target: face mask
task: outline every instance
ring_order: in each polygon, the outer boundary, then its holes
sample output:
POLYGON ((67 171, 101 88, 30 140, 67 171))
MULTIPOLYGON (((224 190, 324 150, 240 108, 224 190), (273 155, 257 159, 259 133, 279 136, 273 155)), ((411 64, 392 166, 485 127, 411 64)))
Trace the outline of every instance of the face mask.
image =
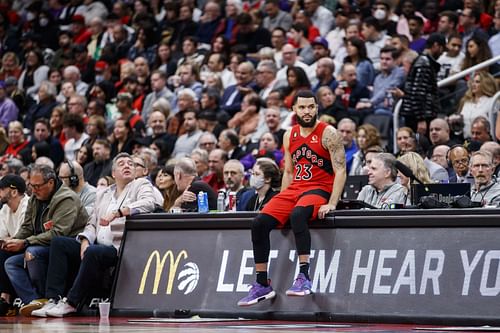
POLYGON ((95 82, 98 83, 102 82, 104 79, 103 75, 96 75, 95 78, 95 82))
POLYGON ((26 15, 26 19, 29 21, 30 21, 34 20, 36 16, 35 15, 34 13, 30 12, 29 11, 26 15))
POLYGON ((386 14, 385 10, 381 9, 376 9, 374 13, 374 17, 378 20, 382 20, 386 18, 386 14))
POLYGON ((262 188, 264 186, 265 182, 264 178, 261 176, 256 176, 252 175, 249 182, 251 187, 252 187, 258 190, 262 188))
POLYGON ((42 27, 44 27, 48 25, 49 21, 47 18, 41 18, 39 21, 39 25, 42 27))

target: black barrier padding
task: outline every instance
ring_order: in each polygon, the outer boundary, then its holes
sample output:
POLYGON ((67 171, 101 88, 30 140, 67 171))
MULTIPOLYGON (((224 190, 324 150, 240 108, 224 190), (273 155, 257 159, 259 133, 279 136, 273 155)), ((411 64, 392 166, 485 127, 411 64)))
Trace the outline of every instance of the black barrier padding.
POLYGON ((121 249, 117 278, 114 285, 113 309, 117 315, 122 313, 173 316, 176 310, 183 309, 200 316, 243 317, 259 319, 294 319, 310 320, 462 325, 495 325, 500 323, 497 309, 500 283, 496 277, 500 275, 500 209, 464 209, 460 210, 435 210, 431 211, 405 210, 350 211, 338 212, 324 221, 315 221, 311 229, 313 248, 317 255, 311 258, 311 275, 316 293, 305 298, 290 298, 283 295, 293 280, 297 263, 293 235, 290 229, 275 230, 271 233, 272 247, 276 256, 271 262, 270 277, 278 294, 275 300, 258 304, 250 308, 238 308, 235 302, 246 294, 241 286, 254 280, 249 222, 254 215, 234 213, 223 216, 212 214, 178 214, 188 219, 183 224, 181 217, 168 214, 151 214, 135 216, 128 221, 121 249), (189 289, 180 283, 194 273, 199 274, 198 282, 189 289), (373 251, 372 265, 365 278, 362 271, 373 251), (411 280, 417 291, 411 291, 408 278, 414 271, 411 280), (472 270, 465 282, 467 266, 472 270), (156 266, 162 257, 164 262, 161 267, 156 266), (361 262, 353 265, 358 254, 361 262), (158 252, 156 260, 152 252, 158 252), (365 292, 365 280, 369 281, 365 292), (155 283, 158 291, 153 293, 155 283), (151 267, 146 269, 148 260, 151 267))

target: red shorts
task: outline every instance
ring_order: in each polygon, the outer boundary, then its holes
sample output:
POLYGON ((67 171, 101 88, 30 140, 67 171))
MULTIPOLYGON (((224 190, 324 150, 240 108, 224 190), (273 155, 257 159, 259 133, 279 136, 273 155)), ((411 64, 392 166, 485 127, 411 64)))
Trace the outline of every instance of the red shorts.
POLYGON ((290 188, 290 187, 274 196, 264 207, 260 212, 271 216, 276 219, 281 227, 286 224, 294 207, 302 207, 313 206, 313 213, 310 219, 311 221, 317 218, 318 211, 320 207, 328 202, 331 194, 321 189, 309 189, 303 190, 296 188, 290 188))

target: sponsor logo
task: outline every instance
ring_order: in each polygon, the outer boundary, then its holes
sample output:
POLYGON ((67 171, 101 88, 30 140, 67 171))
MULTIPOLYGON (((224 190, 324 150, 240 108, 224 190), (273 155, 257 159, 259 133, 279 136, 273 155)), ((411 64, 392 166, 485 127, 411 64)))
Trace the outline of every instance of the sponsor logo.
MULTIPOLYGON (((151 266, 152 266, 153 260, 155 260, 155 268, 153 272, 154 279, 153 284, 152 294, 155 295, 157 294, 162 275, 167 258, 169 259, 169 263, 168 278, 166 286, 166 294, 169 295, 172 293, 173 284, 179 263, 181 259, 186 259, 189 257, 185 249, 181 251, 175 256, 173 251, 170 250, 166 251, 162 258, 159 251, 155 249, 150 255, 144 268, 140 284, 138 291, 138 294, 144 294, 145 287, 151 266)), ((186 289, 189 284, 187 282, 186 289)), ((190 275, 187 272, 186 275, 190 275)))
POLYGON ((198 283, 200 276, 199 269, 197 265, 193 262, 187 262, 183 267, 183 271, 179 272, 178 279, 179 283, 178 288, 181 291, 186 295, 192 292, 196 287, 198 283))

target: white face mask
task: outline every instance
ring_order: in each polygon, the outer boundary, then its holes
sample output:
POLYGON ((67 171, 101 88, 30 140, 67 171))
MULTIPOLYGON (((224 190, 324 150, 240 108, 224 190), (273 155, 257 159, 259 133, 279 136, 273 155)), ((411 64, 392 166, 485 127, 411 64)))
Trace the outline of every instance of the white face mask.
POLYGON ((34 13, 30 12, 29 11, 26 15, 26 19, 29 21, 31 21, 35 19, 36 17, 34 13))
POLYGON ((252 175, 249 182, 251 187, 252 187, 258 190, 262 188, 264 186, 265 182, 264 177, 260 176, 256 176, 252 175))
POLYGON ((376 9, 374 13, 374 17, 378 20, 382 20, 386 18, 386 11, 382 9, 376 9))
POLYGON ((95 78, 95 82, 98 83, 102 82, 104 80, 104 76, 102 75, 96 75, 95 78))
POLYGON ((49 22, 50 21, 46 18, 40 18, 39 23, 40 26, 43 27, 47 26, 49 22))

